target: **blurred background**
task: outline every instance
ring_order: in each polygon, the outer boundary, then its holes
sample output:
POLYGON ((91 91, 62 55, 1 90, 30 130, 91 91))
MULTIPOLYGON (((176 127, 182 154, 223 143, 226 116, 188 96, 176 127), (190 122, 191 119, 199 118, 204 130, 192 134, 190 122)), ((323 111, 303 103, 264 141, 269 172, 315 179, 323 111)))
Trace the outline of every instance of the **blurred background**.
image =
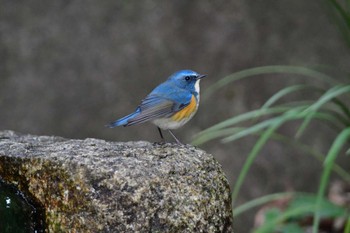
MULTIPOLYGON (((184 1, 111 1, 70 0, 60 1, 14 1, 0 0, 0 130, 13 130, 23 133, 42 135, 55 135, 70 138, 82 138, 92 137, 115 141, 146 140, 153 142, 159 140, 157 129, 151 123, 134 127, 109 129, 104 127, 106 123, 130 113, 151 90, 175 71, 182 69, 191 69, 209 76, 200 83, 202 91, 225 76, 243 69, 266 65, 296 65, 333 68, 347 70, 349 66, 350 53, 344 39, 333 21, 330 13, 323 1, 286 0, 184 1)), ((313 158, 303 156, 276 143, 269 143, 255 162, 238 198, 239 204, 263 194, 289 190, 312 191, 316 189, 321 165, 313 158)), ((202 101, 197 115, 184 127, 174 133, 184 142, 190 143, 195 134, 220 121, 260 106, 276 91, 287 84, 298 83, 293 77, 280 74, 278 78, 271 78, 266 75, 229 85, 209 98, 202 101)), ((249 138, 230 144, 222 144, 218 140, 199 146, 213 155, 222 165, 231 185, 234 183, 248 152, 255 142, 255 138, 249 138)), ((253 213, 250 212, 235 220, 235 232, 249 232, 253 225, 253 213)), ((327 138, 333 136, 331 132, 320 136, 318 127, 307 136, 311 144, 321 148, 328 145, 327 138)), ((290 131, 288 127, 282 130, 290 131)))

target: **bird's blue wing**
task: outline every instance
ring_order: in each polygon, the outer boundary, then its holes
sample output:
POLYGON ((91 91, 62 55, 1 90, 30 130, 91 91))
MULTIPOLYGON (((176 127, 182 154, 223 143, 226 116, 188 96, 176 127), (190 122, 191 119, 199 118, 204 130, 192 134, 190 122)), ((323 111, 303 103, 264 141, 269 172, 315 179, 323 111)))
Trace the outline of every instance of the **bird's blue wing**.
POLYGON ((190 103, 193 94, 178 89, 174 89, 171 91, 166 91, 158 90, 151 93, 144 99, 139 107, 140 113, 136 116, 128 120, 127 126, 138 124, 153 120, 158 118, 169 117, 185 107, 190 103))

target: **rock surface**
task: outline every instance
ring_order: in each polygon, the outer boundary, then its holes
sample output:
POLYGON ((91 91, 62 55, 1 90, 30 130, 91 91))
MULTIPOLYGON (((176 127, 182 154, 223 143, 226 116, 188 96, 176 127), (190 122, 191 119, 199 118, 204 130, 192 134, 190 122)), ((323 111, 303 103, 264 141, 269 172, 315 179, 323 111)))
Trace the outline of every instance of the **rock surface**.
POLYGON ((96 139, 72 140, 51 136, 43 136, 21 135, 11 131, 0 131, 0 176, 4 181, 14 184, 24 193, 34 197, 44 207, 46 225, 50 232, 231 232, 232 227, 231 206, 228 183, 219 165, 212 156, 203 151, 188 145, 162 144, 153 144, 146 142, 110 142, 96 139))

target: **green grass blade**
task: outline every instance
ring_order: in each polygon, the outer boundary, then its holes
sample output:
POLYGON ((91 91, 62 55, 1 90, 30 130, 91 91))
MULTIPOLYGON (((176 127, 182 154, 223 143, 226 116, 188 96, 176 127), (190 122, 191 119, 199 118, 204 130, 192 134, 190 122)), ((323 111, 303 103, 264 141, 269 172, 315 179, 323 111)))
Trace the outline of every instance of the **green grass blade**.
POLYGON ((223 143, 226 143, 234 141, 249 135, 251 135, 271 126, 272 125, 274 125, 276 121, 278 121, 280 117, 276 118, 269 119, 262 122, 256 124, 243 130, 238 132, 223 139, 222 140, 223 143))
POLYGON ((296 137, 300 137, 302 133, 303 133, 313 117, 313 116, 320 107, 334 98, 341 95, 348 93, 350 93, 350 85, 345 85, 347 86, 336 86, 332 88, 319 98, 319 100, 314 103, 309 108, 304 111, 309 112, 302 124, 299 128, 296 134, 296 137))
MULTIPOLYGON (((294 139, 277 133, 273 133, 271 137, 271 139, 285 144, 291 147, 297 148, 299 150, 307 154, 309 154, 318 160, 318 161, 323 162, 325 157, 322 153, 316 150, 312 147, 299 141, 294 139)), ((207 134, 208 138, 203 138, 200 140, 207 140, 207 141, 225 136, 229 134, 245 130, 247 128, 243 127, 236 127, 234 128, 230 128, 223 130, 223 132, 219 131, 217 132, 213 132, 213 134, 207 134)), ((345 170, 337 164, 334 164, 333 168, 332 168, 334 172, 347 182, 350 182, 350 174, 345 170)), ((263 132, 257 132, 253 134, 256 136, 261 136, 263 132)), ((350 149, 349 152, 350 154, 350 149)))
MULTIPOLYGON (((305 118, 306 115, 307 117, 307 112, 294 111, 293 109, 289 111, 288 111, 284 114, 280 116, 263 121, 236 133, 232 135, 226 137, 222 139, 222 142, 225 143, 231 142, 239 139, 246 136, 254 134, 274 124, 274 122, 282 120, 284 122, 301 119, 305 118)), ((324 112, 316 112, 312 115, 312 119, 318 119, 329 122, 333 123, 338 121, 337 120, 332 113, 331 114, 324 112)))
POLYGON ((344 115, 335 110, 331 109, 323 109, 322 111, 331 115, 333 115, 334 121, 334 125, 338 125, 339 126, 337 131, 339 132, 340 131, 345 127, 346 127, 350 126, 350 118, 345 117, 344 115))
POLYGON ((279 215, 274 221, 270 221, 254 231, 254 233, 269 233, 273 232, 274 228, 280 223, 285 221, 293 217, 302 215, 306 213, 309 213, 311 208, 315 206, 313 205, 304 205, 306 206, 301 206, 284 212, 279 215))
MULTIPOLYGON (((192 143, 194 145, 199 145, 204 143, 221 137, 225 137, 223 140, 224 143, 231 142, 239 139, 243 137, 251 135, 256 133, 271 125, 275 121, 282 117, 283 119, 287 114, 291 115, 286 117, 291 120, 295 120, 303 118, 307 113, 303 112, 306 106, 300 106, 296 107, 285 107, 269 108, 265 110, 261 109, 242 114, 238 116, 229 119, 211 127, 197 134, 192 143), (274 118, 269 119, 256 124, 250 127, 228 127, 234 124, 237 124, 243 121, 255 119, 264 115, 265 114, 281 113, 284 112, 286 113, 282 116, 280 115, 274 118)), ((326 121, 332 123, 332 128, 341 129, 343 128, 343 125, 337 123, 341 122, 348 123, 346 121, 337 117, 337 113, 330 110, 326 110, 323 112, 317 112, 312 116, 314 119, 318 119, 326 121)))
POLYGON ((337 98, 334 98, 332 101, 335 105, 339 107, 339 108, 350 121, 350 111, 347 105, 343 102, 337 98))
POLYGON ((244 127, 230 127, 232 128, 227 128, 214 131, 208 133, 202 134, 198 136, 193 140, 191 144, 195 146, 197 146, 205 143, 212 140, 230 135, 234 134, 245 129, 244 127))
POLYGON ((348 217, 346 225, 344 231, 344 233, 350 233, 350 217, 348 217))
POLYGON ((274 132, 283 122, 281 121, 277 121, 264 132, 254 146, 248 156, 238 177, 233 189, 232 196, 232 206, 233 204, 233 207, 237 197, 244 180, 250 168, 256 157, 262 148, 270 138, 271 136, 274 132))
POLYGON ((333 164, 340 150, 343 146, 343 145, 347 143, 350 136, 350 127, 349 127, 347 128, 346 128, 338 135, 336 139, 333 143, 331 148, 324 162, 325 166, 328 167, 328 166, 333 164))
POLYGON ((325 74, 309 68, 297 66, 279 65, 271 65, 273 66, 268 66, 256 67, 240 71, 227 76, 215 83, 206 90, 203 94, 203 99, 207 98, 219 89, 223 87, 232 82, 245 78, 252 77, 257 75, 268 74, 274 74, 278 73, 299 75, 313 78, 318 79, 321 81, 331 84, 337 83, 337 81, 331 77, 325 74))
POLYGON ((200 134, 204 134, 213 131, 224 128, 249 120, 268 115, 283 113, 289 110, 294 109, 300 109, 300 111, 305 109, 311 105, 307 104, 303 103, 305 102, 299 103, 300 102, 296 103, 301 105, 299 106, 292 106, 294 105, 288 106, 279 106, 263 109, 259 109, 244 113, 228 119, 208 128, 201 132, 200 134))
POLYGON ((310 86, 302 84, 300 85, 295 85, 284 88, 276 93, 268 99, 265 103, 261 108, 264 109, 268 108, 278 101, 278 100, 287 95, 294 92, 298 91, 303 90, 309 87, 310 86))
MULTIPOLYGON (((281 113, 283 113, 291 109, 293 107, 280 106, 282 107, 277 107, 265 109, 261 109, 255 110, 235 116, 219 123, 202 131, 195 136, 191 144, 195 145, 199 145, 204 143, 210 140, 217 138, 218 137, 214 137, 220 134, 216 131, 228 129, 227 128, 239 123, 267 115, 271 115, 281 113), (215 136, 211 136, 212 133, 215 136)), ((300 106, 301 109, 305 109, 309 106, 307 105, 303 106, 300 106)))
POLYGON ((236 134, 227 137, 222 140, 225 143, 227 143, 238 139, 258 132, 263 129, 269 127, 274 127, 275 124, 279 125, 289 120, 298 118, 301 111, 299 109, 295 108, 286 112, 282 115, 263 121, 245 129, 246 130, 241 131, 236 134))
MULTIPOLYGON (((346 8, 341 4, 340 4, 335 0, 326 0, 332 10, 331 12, 334 19, 340 31, 343 35, 346 42, 350 45, 350 15, 349 10, 344 9, 346 8)), ((349 9, 350 2, 349 0, 345 0, 345 6, 349 9)))
MULTIPOLYGON (((306 193, 294 193, 291 200, 289 198, 288 205, 282 210, 276 209, 278 214, 272 217, 266 219, 263 225, 258 228, 254 232, 263 233, 280 232, 285 232, 281 229, 285 229, 285 226, 292 223, 297 224, 301 220, 312 216, 312 211, 315 207, 317 196, 306 193)), ((323 217, 328 218, 335 218, 347 216, 347 211, 346 207, 342 207, 338 206, 327 200, 321 202, 320 208, 320 212, 323 217)), ((274 210, 273 206, 270 210, 274 210)), ((293 231, 287 231, 290 232, 295 232, 293 231)), ((267 210, 265 213, 269 212, 267 210)))
POLYGON ((329 1, 334 7, 339 14, 343 19, 343 20, 349 29, 350 29, 350 16, 342 6, 335 0, 329 0, 329 1))
MULTIPOLYGON (((316 150, 312 147, 299 141, 289 137, 276 133, 274 133, 271 138, 274 140, 281 142, 289 146, 291 146, 296 148, 302 151, 307 154, 309 154, 318 160, 318 161, 323 162, 325 157, 322 153, 316 150)), ((336 163, 333 164, 332 170, 338 175, 346 182, 350 182, 350 174, 336 163)))
MULTIPOLYGON (((307 154, 309 154, 315 158, 319 161, 323 163, 325 158, 324 154, 316 150, 312 147, 299 141, 294 139, 277 133, 273 133, 271 137, 271 139, 285 144, 291 147, 294 147, 303 152, 307 154)), ((350 173, 349 173, 341 167, 338 164, 334 163, 332 170, 338 175, 346 182, 350 182, 350 173)), ((261 136, 262 132, 260 132, 256 134, 260 136, 261 136)))
POLYGON ((346 93, 349 93, 350 91, 350 85, 341 86, 337 85, 339 86, 335 86, 330 89, 324 94, 313 104, 306 110, 304 111, 309 111, 316 110, 329 101, 335 98, 336 97, 346 93))
POLYGON ((315 208, 314 217, 313 228, 313 233, 317 233, 320 221, 320 214, 319 212, 322 201, 325 193, 326 187, 328 183, 329 178, 334 162, 340 151, 344 145, 348 140, 350 136, 350 128, 346 128, 340 133, 334 141, 327 155, 324 163, 325 167, 322 173, 321 180, 319 188, 317 195, 317 199, 315 208))
POLYGON ((276 193, 268 195, 263 196, 255 199, 251 201, 245 203, 233 209, 233 217, 237 217, 238 216, 246 211, 247 211, 258 206, 265 204, 272 201, 285 198, 291 197, 295 194, 292 192, 285 192, 281 193, 276 193))
POLYGON ((199 133, 196 137, 199 137, 206 134, 225 128, 229 127, 236 124, 249 120, 258 116, 262 116, 272 114, 278 113, 282 113, 291 108, 284 107, 282 108, 267 109, 261 110, 262 109, 255 110, 238 115, 223 121, 208 128, 199 133))

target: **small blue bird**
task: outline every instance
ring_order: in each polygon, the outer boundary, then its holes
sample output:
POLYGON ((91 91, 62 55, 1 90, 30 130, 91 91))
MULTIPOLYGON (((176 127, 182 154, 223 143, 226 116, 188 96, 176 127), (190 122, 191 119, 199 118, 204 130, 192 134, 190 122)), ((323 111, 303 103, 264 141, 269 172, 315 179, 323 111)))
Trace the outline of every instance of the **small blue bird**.
POLYGON ((110 124, 106 126, 112 128, 118 126, 129 126, 139 124, 150 121, 157 126, 162 140, 164 140, 161 130, 168 130, 177 143, 181 143, 170 130, 179 128, 189 121, 194 115, 198 108, 200 97, 200 85, 199 87, 200 80, 206 76, 197 73, 191 70, 181 70, 171 75, 167 80, 158 86, 149 94, 143 99, 141 103, 134 112, 122 118, 110 123, 110 124))

